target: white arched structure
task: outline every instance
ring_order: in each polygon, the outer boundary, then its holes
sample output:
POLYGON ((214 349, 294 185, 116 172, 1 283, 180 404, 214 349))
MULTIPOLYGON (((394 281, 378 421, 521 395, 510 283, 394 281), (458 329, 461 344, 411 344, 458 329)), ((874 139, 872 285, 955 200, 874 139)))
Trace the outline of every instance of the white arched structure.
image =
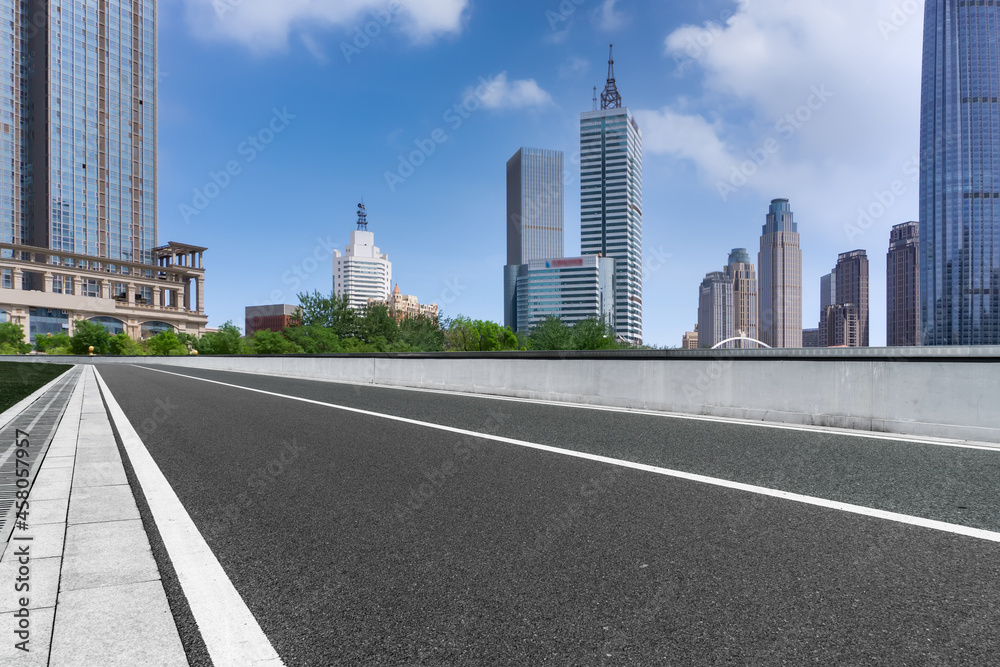
POLYGON ((772 349, 770 346, 758 340, 744 335, 727 339, 715 345, 712 349, 718 349, 731 342, 740 341, 746 341, 756 343, 760 347, 768 349, 772 349))

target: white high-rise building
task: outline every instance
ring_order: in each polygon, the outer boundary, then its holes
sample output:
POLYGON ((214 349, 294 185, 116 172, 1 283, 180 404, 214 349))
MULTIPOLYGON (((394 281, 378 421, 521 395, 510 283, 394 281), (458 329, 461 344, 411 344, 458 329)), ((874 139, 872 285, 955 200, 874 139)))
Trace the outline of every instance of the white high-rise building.
POLYGON ((367 230, 367 217, 364 205, 359 203, 358 220, 358 229, 351 232, 350 241, 343 254, 339 250, 334 250, 333 267, 333 282, 335 294, 339 296, 347 294, 351 308, 361 311, 368 305, 369 299, 374 299, 385 302, 389 300, 392 278, 391 263, 374 243, 374 233, 367 230))
POLYGON ((617 335, 629 343, 642 344, 642 134, 629 109, 621 107, 621 97, 616 88, 612 56, 610 60, 607 85, 601 96, 601 109, 581 114, 581 251, 583 255, 595 254, 616 259, 616 287, 615 330, 617 335))

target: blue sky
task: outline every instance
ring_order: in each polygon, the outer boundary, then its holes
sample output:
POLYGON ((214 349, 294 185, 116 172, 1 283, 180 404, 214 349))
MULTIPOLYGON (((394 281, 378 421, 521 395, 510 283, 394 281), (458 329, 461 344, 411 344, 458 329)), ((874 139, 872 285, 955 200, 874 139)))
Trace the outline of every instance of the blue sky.
POLYGON ((755 258, 769 200, 788 197, 799 223, 804 255, 804 326, 817 326, 820 276, 833 268, 838 253, 864 247, 871 261, 872 345, 885 343, 885 256, 890 225, 917 218, 917 186, 910 161, 917 155, 922 4, 914 0, 707 0, 681 3, 632 0, 282 0, 166 0, 160 3, 159 180, 160 240, 207 245, 207 307, 212 327, 231 319, 242 327, 245 305, 296 302, 296 292, 332 290, 330 248, 346 245, 362 196, 377 243, 393 262, 393 277, 404 292, 440 305, 444 314, 502 321, 502 268, 505 262, 505 163, 520 146, 563 150, 570 179, 565 192, 566 254, 579 253, 579 113, 591 109, 592 86, 604 87, 608 44, 615 42, 616 75, 624 103, 637 115, 644 135, 644 339, 649 344, 676 346, 696 321, 698 287, 706 272, 722 269, 731 248, 747 247, 755 258))

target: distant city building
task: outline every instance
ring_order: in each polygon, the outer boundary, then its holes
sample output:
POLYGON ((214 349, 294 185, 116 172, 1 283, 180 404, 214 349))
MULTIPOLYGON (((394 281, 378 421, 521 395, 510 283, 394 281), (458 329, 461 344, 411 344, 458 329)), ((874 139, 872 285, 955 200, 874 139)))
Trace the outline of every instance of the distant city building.
POLYGON ((157 193, 157 3, 153 0, 105 3, 2 0, 0 4, 0 71, 4 84, 0 89, 0 317, 21 324, 30 340, 48 333, 73 333, 76 321, 88 320, 137 339, 168 330, 202 336, 206 329, 204 247, 177 243, 158 245, 157 193))
POLYGON ((562 258, 564 254, 564 162, 563 153, 559 151, 521 147, 507 163, 507 263, 504 269, 504 325, 517 331, 516 285, 520 266, 533 260, 562 258))
MULTIPOLYGON (((711 348, 728 339, 736 336, 733 283, 724 272, 713 272, 708 274, 700 286, 699 295, 698 326, 699 342, 701 346, 711 348)), ((728 343, 725 347, 735 347, 734 343, 728 343)))
POLYGON ((399 322, 409 317, 426 317, 434 319, 438 318, 438 306, 434 304, 420 304, 418 298, 412 295, 404 295, 397 284, 386 302, 373 298, 369 300, 369 305, 377 303, 385 303, 391 316, 399 322))
POLYGON ((856 304, 835 304, 826 308, 826 315, 825 319, 827 327, 826 337, 827 347, 859 347, 860 335, 860 311, 856 304))
POLYGON ((728 263, 724 270, 727 277, 733 284, 734 318, 734 327, 737 332, 741 332, 746 336, 753 339, 759 339, 758 318, 758 285, 756 271, 746 248, 737 248, 732 251, 729 257, 728 263))
POLYGON ((831 273, 821 277, 819 340, 819 347, 828 347, 827 334, 827 308, 837 303, 836 292, 836 268, 831 273))
POLYGON ((821 347, 820 342, 819 328, 815 328, 811 329, 803 329, 803 348, 817 348, 821 347))
POLYGON ((760 241, 759 266, 759 324, 761 341, 774 348, 796 348, 802 346, 802 255, 797 227, 788 199, 775 199, 771 203, 760 241))
POLYGON ((590 317, 600 319, 614 331, 615 303, 615 260, 594 255, 585 255, 581 257, 534 260, 520 266, 517 282, 517 330, 527 332, 547 317, 556 317, 569 326, 590 317))
POLYGON ((865 250, 855 250, 839 255, 836 267, 836 294, 837 304, 844 305, 853 305, 857 307, 857 337, 844 344, 853 347, 868 347, 870 342, 869 321, 869 263, 865 250))
POLYGON ((995 1, 926 0, 925 6, 920 143, 920 285, 922 341, 924 345, 1000 345, 1000 138, 1000 106, 997 101, 1000 88, 1000 16, 995 1))
POLYGON ((616 259, 616 291, 615 328, 619 337, 633 344, 641 344, 643 329, 642 251, 642 134, 636 121, 623 102, 616 86, 612 54, 605 91, 601 95, 601 109, 581 114, 581 252, 585 255, 597 255, 616 259))
POLYGON ((919 249, 919 222, 908 222, 893 226, 890 236, 890 242, 887 259, 887 346, 921 346, 921 333, 919 249))
POLYGON ((281 332, 292 324, 293 316, 299 306, 284 304, 249 306, 245 307, 245 337, 251 337, 258 331, 264 330, 276 332, 281 332))
POLYGON ((699 349, 699 338, 698 325, 696 324, 693 331, 684 333, 682 340, 682 349, 699 349))
POLYGON ((391 264, 387 254, 383 254, 378 247, 374 245, 374 234, 367 230, 367 216, 364 204, 359 204, 357 230, 350 233, 350 242, 343 253, 334 249, 333 268, 334 293, 339 296, 347 294, 351 308, 361 311, 368 303, 370 298, 385 302, 389 299, 392 277, 391 264))

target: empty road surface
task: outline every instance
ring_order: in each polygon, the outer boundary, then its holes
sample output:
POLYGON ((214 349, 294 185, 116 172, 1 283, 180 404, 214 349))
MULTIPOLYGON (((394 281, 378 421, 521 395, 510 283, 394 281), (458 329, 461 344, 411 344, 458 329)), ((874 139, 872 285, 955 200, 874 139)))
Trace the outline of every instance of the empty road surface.
POLYGON ((1000 654, 1000 542, 1000 450, 837 433, 432 392, 317 382, 235 373, 108 364, 97 368, 285 665, 614 665, 989 664, 1000 654))

